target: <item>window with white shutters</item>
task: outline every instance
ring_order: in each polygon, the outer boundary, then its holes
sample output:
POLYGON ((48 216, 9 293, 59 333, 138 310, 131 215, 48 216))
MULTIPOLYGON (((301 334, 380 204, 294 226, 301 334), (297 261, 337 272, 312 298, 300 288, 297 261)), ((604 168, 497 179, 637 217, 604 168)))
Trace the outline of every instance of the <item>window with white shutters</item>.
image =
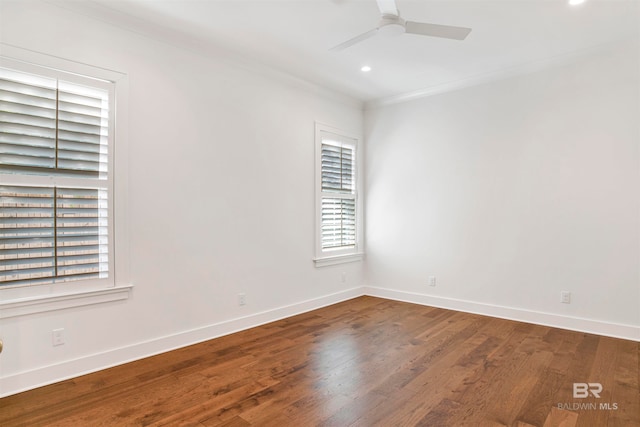
POLYGON ((110 113, 113 104, 112 83, 46 69, 41 74, 0 67, 0 287, 58 283, 75 280, 112 280, 112 185, 110 162, 112 148, 110 144, 113 128, 110 113))
POLYGON ((337 131, 329 130, 321 125, 317 125, 316 139, 317 165, 317 189, 318 229, 316 263, 323 258, 329 258, 335 261, 342 257, 346 261, 344 257, 358 253, 360 238, 360 211, 357 160, 357 140, 343 135, 337 131))
POLYGON ((338 248, 353 248, 356 243, 356 216, 355 183, 355 146, 342 143, 325 138, 322 143, 321 165, 322 183, 321 226, 322 233, 321 244, 323 250, 338 248))

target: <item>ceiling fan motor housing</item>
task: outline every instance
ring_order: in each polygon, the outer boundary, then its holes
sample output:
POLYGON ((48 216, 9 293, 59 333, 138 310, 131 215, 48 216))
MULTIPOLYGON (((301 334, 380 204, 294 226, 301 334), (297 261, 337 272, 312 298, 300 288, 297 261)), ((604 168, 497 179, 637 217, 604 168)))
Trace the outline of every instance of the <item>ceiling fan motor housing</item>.
POLYGON ((390 36, 395 35, 399 35, 405 33, 406 29, 404 19, 397 15, 387 14, 383 14, 380 19, 378 29, 381 34, 390 36))

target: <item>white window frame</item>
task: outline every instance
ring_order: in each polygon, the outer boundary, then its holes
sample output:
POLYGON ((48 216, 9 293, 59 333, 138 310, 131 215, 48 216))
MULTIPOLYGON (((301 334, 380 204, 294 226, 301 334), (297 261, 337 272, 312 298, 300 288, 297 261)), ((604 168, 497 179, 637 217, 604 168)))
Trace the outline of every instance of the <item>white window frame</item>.
MULTIPOLYGON (((126 200, 127 162, 126 149, 126 116, 128 85, 127 76, 121 73, 71 61, 39 53, 0 43, 0 66, 24 72, 107 89, 110 97, 109 150, 109 166, 108 181, 109 197, 109 277, 105 279, 81 280, 60 283, 44 284, 21 284, 0 286, 0 319, 105 302, 128 299, 132 286, 128 282, 129 273, 126 204, 118 202, 126 200), (116 139, 119 147, 115 149, 116 139)), ((42 184, 42 179, 6 174, 0 174, 0 182, 9 185, 21 185, 30 184, 38 186, 42 184)), ((51 177, 49 185, 78 187, 83 185, 80 179, 51 177)))
POLYGON ((316 267, 320 267, 351 262, 360 261, 364 258, 363 247, 363 208, 362 185, 362 148, 358 137, 331 126, 316 122, 315 127, 315 221, 315 255, 314 262, 316 267), (329 249, 322 249, 322 201, 323 197, 340 198, 340 194, 332 193, 326 193, 322 191, 322 143, 324 138, 353 147, 355 151, 355 187, 354 191, 356 211, 356 241, 354 247, 349 248, 329 249))

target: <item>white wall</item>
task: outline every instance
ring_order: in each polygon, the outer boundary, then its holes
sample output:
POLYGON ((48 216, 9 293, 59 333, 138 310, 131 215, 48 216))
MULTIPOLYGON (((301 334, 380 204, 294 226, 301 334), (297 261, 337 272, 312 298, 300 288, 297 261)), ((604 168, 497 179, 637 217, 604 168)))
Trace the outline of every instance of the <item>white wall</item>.
POLYGON ((129 235, 115 237, 129 241, 132 296, 128 300, 0 320, 0 335, 6 347, 0 358, 0 395, 13 392, 210 337, 347 298, 360 293, 362 262, 315 269, 314 264, 314 124, 316 120, 358 135, 362 130, 362 103, 272 73, 267 75, 219 56, 224 53, 212 51, 208 57, 175 47, 39 2, 0 2, 0 40, 10 45, 125 73, 128 77, 128 138, 116 148, 128 152, 129 171, 128 194, 116 194, 116 203, 126 204, 129 235), (65 328, 67 344, 55 348, 51 344, 51 329, 65 328), (239 307, 236 296, 246 292, 247 306, 239 307), (342 271, 347 273, 347 283, 341 283, 342 271))
POLYGON ((367 245, 366 279, 369 293, 441 306, 640 339, 640 161, 638 44, 631 41, 537 72, 409 102, 369 109, 365 118, 367 245), (572 292, 571 304, 560 304, 560 290, 572 292), (429 288, 427 279, 436 275, 437 285, 429 288))

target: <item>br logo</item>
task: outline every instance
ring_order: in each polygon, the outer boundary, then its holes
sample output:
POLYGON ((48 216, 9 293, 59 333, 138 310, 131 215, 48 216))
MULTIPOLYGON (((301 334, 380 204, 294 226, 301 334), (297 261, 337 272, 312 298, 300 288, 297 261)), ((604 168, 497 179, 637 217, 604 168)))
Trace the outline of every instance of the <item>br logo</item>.
POLYGON ((600 398, 600 394, 603 390, 603 386, 599 383, 573 383, 573 398, 587 398, 591 394, 596 398, 600 398))

